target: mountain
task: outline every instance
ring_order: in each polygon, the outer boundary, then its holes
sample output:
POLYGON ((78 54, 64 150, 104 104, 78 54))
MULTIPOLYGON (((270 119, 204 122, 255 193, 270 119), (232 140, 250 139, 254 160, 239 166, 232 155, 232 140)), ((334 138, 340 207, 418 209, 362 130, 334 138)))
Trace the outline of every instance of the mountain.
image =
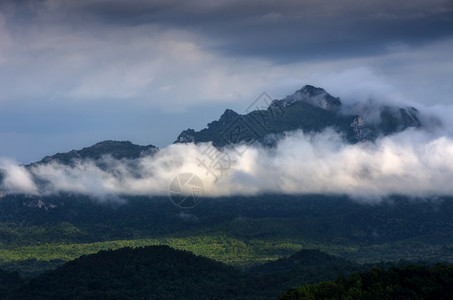
POLYGON ((19 288, 23 283, 24 285, 24 280, 21 278, 17 272, 13 272, 5 271, 0 269, 0 298, 1 298, 10 291, 19 288))
POLYGON ((335 279, 341 274, 347 275, 354 271, 361 270, 362 266, 317 250, 302 250, 289 257, 273 261, 248 271, 241 271, 222 263, 201 256, 197 256, 187 251, 176 250, 167 246, 150 246, 146 247, 132 248, 127 247, 115 250, 101 251, 95 254, 80 257, 57 268, 25 281, 15 274, 0 270, 0 275, 4 274, 3 287, 0 291, 1 299, 33 299, 76 298, 156 299, 274 299, 293 286, 303 284, 335 279))
MULTIPOLYGON (((422 126, 419 116, 419 112, 413 107, 400 108, 391 106, 373 107, 372 111, 379 110, 379 116, 377 120, 367 118, 366 108, 352 109, 343 105, 339 98, 332 96, 321 88, 308 85, 281 100, 274 100, 268 99, 264 102, 268 107, 263 107, 262 103, 254 103, 247 114, 239 114, 227 108, 218 120, 210 122, 205 129, 198 131, 191 129, 183 130, 174 143, 191 143, 210 142, 219 147, 245 142, 247 143, 260 142, 266 145, 274 145, 278 138, 283 136, 285 132, 301 129, 305 132, 319 132, 329 127, 344 135, 345 139, 351 143, 374 139, 382 135, 387 135, 405 130, 410 127, 418 128, 422 126)), ((158 148, 152 145, 143 146, 134 144, 128 141, 118 141, 106 140, 86 148, 44 157, 41 161, 27 166, 52 162, 70 164, 78 160, 89 159, 95 161, 98 166, 104 166, 99 160, 107 155, 117 159, 134 159, 157 152, 158 148)), ((0 171, 0 181, 2 176, 0 171)))
POLYGON ((116 250, 101 251, 96 254, 81 257, 56 269, 37 276, 5 298, 10 299, 75 299, 217 299, 233 299, 239 297, 245 288, 241 284, 244 276, 242 272, 224 264, 184 251, 173 249, 167 246, 152 246, 140 248, 124 248, 116 250), (220 298, 215 297, 220 294, 220 298))
POLYGON ((266 263, 252 268, 251 272, 262 275, 267 274, 271 274, 280 272, 295 271, 304 268, 309 268, 314 267, 318 268, 322 265, 327 266, 332 269, 339 268, 343 269, 346 267, 351 267, 351 269, 356 269, 358 265, 341 257, 330 255, 319 250, 315 249, 304 249, 290 256, 266 263))
POLYGON ((422 265, 410 265, 406 263, 382 265, 369 270, 370 266, 357 265, 341 258, 329 255, 318 250, 302 250, 289 257, 270 262, 247 271, 241 271, 227 265, 186 251, 176 250, 167 246, 151 246, 135 248, 127 247, 115 250, 101 251, 95 254, 80 257, 57 268, 25 281, 16 274, 0 270, 0 298, 5 299, 188 299, 275 299, 286 291, 283 299, 307 299, 298 296, 316 294, 315 298, 308 299, 323 299, 321 292, 325 294, 333 293, 329 299, 374 299, 369 297, 353 297, 358 292, 366 296, 381 294, 381 299, 398 299, 402 296, 431 295, 431 299, 446 299, 443 295, 451 295, 452 265, 438 264, 433 268, 422 265), (337 296, 342 293, 352 297, 342 298, 337 296), (389 293, 395 297, 386 298, 384 293, 389 293), (335 282, 325 283, 325 280, 336 280, 335 282), (300 288, 291 288, 304 285, 300 288))
POLYGON ((290 95, 279 101, 275 101, 270 105, 280 105, 284 107, 289 106, 298 102, 302 102, 322 109, 328 111, 335 112, 339 112, 341 108, 341 102, 339 98, 336 98, 327 93, 324 89, 316 87, 309 85, 305 85, 302 89, 298 90, 292 95, 290 95))
POLYGON ((391 134, 402 131, 410 127, 418 128, 422 126, 418 110, 412 107, 405 108, 390 106, 379 106, 379 116, 377 120, 371 119, 362 111, 354 110, 349 107, 344 107, 339 98, 332 96, 322 88, 306 85, 295 93, 280 100, 272 100, 267 107, 260 107, 256 104, 257 109, 244 114, 239 114, 229 109, 225 110, 219 120, 209 123, 206 128, 199 131, 188 129, 182 132, 174 143, 205 142, 211 142, 218 147, 222 147, 242 142, 249 143, 259 142, 272 145, 284 132, 301 129, 305 132, 319 132, 330 127, 342 134, 348 142, 353 143, 368 140, 373 140, 379 136, 391 134))
POLYGON ((297 286, 329 280, 334 280, 340 275, 346 275, 361 269, 360 265, 347 260, 343 258, 327 254, 316 249, 305 249, 295 253, 289 257, 282 258, 275 261, 271 261, 261 265, 251 268, 250 273, 258 279, 258 288, 266 290, 266 294, 271 295, 275 298, 281 294, 281 290, 286 290, 288 287, 297 286))
POLYGON ((64 164, 70 164, 78 160, 83 160, 87 159, 96 161, 106 156, 110 156, 115 159, 121 160, 122 159, 136 159, 143 156, 155 153, 159 149, 152 145, 143 146, 134 144, 129 141, 117 141, 107 140, 95 144, 95 145, 78 150, 74 150, 64 153, 58 153, 54 155, 45 157, 40 161, 30 165, 39 164, 44 164, 52 162, 56 162, 64 164))
MULTIPOLYGON (((0 193, 0 267, 6 271, 0 274, 0 299, 4 291, 14 289, 13 299, 78 297, 93 298, 170 298, 176 294, 180 298, 254 298, 275 298, 291 287, 326 280, 333 280, 340 274, 348 274, 360 268, 360 264, 403 259, 453 262, 453 246, 451 242, 453 205, 452 197, 429 197, 412 199, 402 196, 391 196, 376 204, 359 202, 346 196, 261 194, 254 196, 204 198, 202 204, 189 211, 182 211, 171 203, 167 196, 125 196, 95 200, 90 196, 71 193, 43 195, 4 194, 0 193), (180 249, 190 250, 209 259, 166 247, 152 247, 103 251, 93 255, 83 256, 101 250, 164 244, 180 249), (42 274, 24 282, 11 270, 28 277, 42 274), (333 255, 305 248, 318 248, 333 255), (238 270, 210 259, 236 266, 238 270), (268 261, 265 265, 247 268, 268 261)), ((385 106, 374 108, 375 117, 371 118, 367 107, 348 107, 319 87, 306 86, 291 95, 279 100, 271 100, 266 108, 254 103, 246 115, 227 109, 218 121, 210 122, 202 131, 186 130, 177 138, 179 143, 211 141, 218 147, 243 142, 257 142, 271 146, 288 131, 299 129, 309 132, 319 132, 330 127, 342 134, 352 144, 424 125, 416 108, 385 106)), ((90 147, 53 155, 27 167, 54 162, 71 165, 85 159, 92 161, 101 168, 114 171, 110 158, 127 161, 125 166, 132 170, 140 162, 138 158, 158 152, 157 147, 135 145, 127 141, 103 141, 90 147)), ((0 168, 0 183, 6 175, 0 168)))
POLYGON ((278 299, 285 300, 326 299, 434 299, 438 300, 445 299, 452 299, 453 291, 453 265, 443 264, 438 264, 433 267, 417 265, 394 266, 387 270, 377 268, 352 274, 348 277, 341 276, 335 281, 319 283, 291 289, 278 299))

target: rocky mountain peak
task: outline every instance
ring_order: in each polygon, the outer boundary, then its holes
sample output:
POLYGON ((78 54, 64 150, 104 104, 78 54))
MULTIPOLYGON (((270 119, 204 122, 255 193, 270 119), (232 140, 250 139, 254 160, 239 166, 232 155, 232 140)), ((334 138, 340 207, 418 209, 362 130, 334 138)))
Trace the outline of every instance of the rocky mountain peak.
POLYGON ((230 109, 226 109, 222 115, 221 116, 219 120, 220 123, 225 124, 230 122, 235 119, 238 115, 239 114, 230 109))
POLYGON ((309 85, 305 85, 304 87, 297 91, 293 94, 286 97, 280 101, 284 107, 288 106, 297 102, 302 102, 325 110, 334 112, 338 112, 341 107, 341 103, 340 99, 332 96, 323 89, 309 85))
POLYGON ((194 138, 195 132, 195 130, 193 129, 189 129, 182 131, 179 135, 176 140, 176 143, 188 143, 195 142, 195 136, 194 138))

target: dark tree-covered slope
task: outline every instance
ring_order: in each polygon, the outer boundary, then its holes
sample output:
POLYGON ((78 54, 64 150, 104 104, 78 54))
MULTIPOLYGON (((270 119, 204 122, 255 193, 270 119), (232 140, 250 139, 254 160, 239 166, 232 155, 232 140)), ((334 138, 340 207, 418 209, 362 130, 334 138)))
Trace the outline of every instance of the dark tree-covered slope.
POLYGON ((9 296, 13 299, 85 299, 89 298, 104 299, 108 298, 119 299, 233 299, 246 289, 239 284, 243 281, 243 273, 228 266, 203 257, 196 256, 189 252, 176 250, 166 246, 151 246, 142 248, 123 248, 118 250, 102 251, 93 255, 83 256, 73 261, 67 263, 53 271, 49 271, 33 279, 9 296))
POLYGON ((445 299, 451 294, 453 277, 452 265, 438 264, 434 267, 404 264, 383 269, 375 267, 371 270, 352 273, 369 267, 355 264, 343 259, 315 250, 302 250, 287 258, 280 259, 255 268, 248 272, 240 271, 221 263, 184 251, 176 250, 166 246, 151 246, 142 248, 124 248, 116 250, 101 251, 95 254, 81 257, 53 270, 40 275, 24 283, 18 276, 11 273, 6 281, 0 271, 0 296, 4 299, 275 299, 285 291, 283 299, 445 299), (302 287, 289 290, 290 286, 309 284, 302 287), (337 277, 336 281, 326 282, 337 277))
POLYGON ((341 276, 335 281, 319 283, 291 289, 284 294, 280 299, 283 300, 309 300, 314 299, 318 300, 331 299, 374 299, 378 300, 383 299, 426 299, 447 300, 452 299, 453 293, 453 265, 442 264, 438 264, 434 267, 411 265, 400 267, 392 267, 386 271, 377 267, 370 270, 352 274, 348 277, 341 276))
POLYGON ((266 295, 270 295, 276 298, 281 294, 281 291, 293 286, 318 282, 328 280, 334 280, 340 275, 347 275, 354 271, 360 270, 361 266, 345 259, 325 253, 315 249, 304 249, 288 257, 269 262, 255 267, 250 270, 250 274, 260 280, 256 280, 258 288, 266 291, 266 295))

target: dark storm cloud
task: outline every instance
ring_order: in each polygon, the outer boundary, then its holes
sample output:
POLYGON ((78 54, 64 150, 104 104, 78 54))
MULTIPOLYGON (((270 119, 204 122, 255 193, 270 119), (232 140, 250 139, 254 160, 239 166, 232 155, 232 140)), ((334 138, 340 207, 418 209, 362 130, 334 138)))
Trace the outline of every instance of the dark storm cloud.
POLYGON ((210 43, 205 46, 225 54, 263 57, 278 61, 295 61, 310 58, 317 59, 349 57, 375 54, 386 51, 395 44, 403 44, 417 46, 451 36, 453 28, 453 2, 444 0, 426 1, 361 1, 355 0, 333 1, 189 1, 103 1, 48 1, 36 2, 33 8, 41 17, 60 18, 84 26, 98 26, 102 24, 125 26, 136 26, 146 24, 152 24, 166 28, 180 28, 209 38, 210 43), (88 24, 81 24, 80 20, 88 20, 88 24))

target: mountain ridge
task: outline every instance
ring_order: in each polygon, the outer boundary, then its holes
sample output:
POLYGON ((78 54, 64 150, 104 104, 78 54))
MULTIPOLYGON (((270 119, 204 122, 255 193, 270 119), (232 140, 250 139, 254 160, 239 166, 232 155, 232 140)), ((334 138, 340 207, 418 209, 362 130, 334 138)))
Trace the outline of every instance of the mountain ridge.
POLYGON ((128 247, 113 250, 101 251, 94 254, 83 256, 37 276, 26 282, 19 282, 15 286, 9 283, 10 291, 6 290, 2 296, 8 299, 44 299, 53 298, 56 294, 60 298, 67 297, 128 298, 151 298, 160 299, 164 298, 205 299, 273 299, 294 285, 317 282, 319 277, 322 280, 333 280, 343 273, 360 270, 361 266, 345 260, 340 264, 334 263, 340 259, 318 250, 302 250, 288 258, 274 261, 275 269, 263 274, 241 270, 202 256, 198 256, 188 251, 178 250, 165 245, 132 248, 128 247), (307 266, 300 264, 293 265, 285 262, 294 261, 294 257, 307 261, 313 261, 307 266), (292 281, 275 280, 273 276, 288 277, 292 281))
POLYGON ((271 135, 277 135, 277 139, 289 131, 302 130, 307 133, 314 132, 320 132, 328 128, 332 128, 337 132, 344 136, 346 141, 353 144, 364 141, 372 141, 379 137, 396 133, 403 131, 410 127, 417 128, 422 127, 418 110, 412 107, 401 107, 386 105, 380 107, 379 119, 377 123, 369 121, 367 117, 358 113, 348 112, 341 102, 340 98, 332 96, 322 88, 307 85, 291 94, 280 100, 275 99, 265 108, 253 110, 245 114, 239 114, 230 109, 226 109, 219 119, 208 123, 207 127, 199 131, 190 128, 181 132, 174 143, 190 143, 213 142, 214 146, 222 147, 240 143, 249 143, 260 142, 266 145, 266 138, 271 135), (236 139, 230 139, 232 130, 236 139))
MULTIPOLYGON (((256 105, 256 109, 241 115, 228 107, 219 118, 208 123, 206 128, 196 131, 190 128, 182 131, 173 143, 194 143, 211 142, 218 147, 232 146, 239 143, 259 143, 266 146, 272 146, 289 131, 302 130, 307 133, 320 132, 328 128, 332 128, 338 133, 344 136, 345 141, 352 144, 364 141, 372 141, 381 136, 390 135, 411 128, 419 128, 424 127, 419 117, 420 112, 412 107, 380 106, 379 121, 370 121, 361 113, 348 112, 339 97, 332 96, 324 89, 310 85, 305 86, 280 100, 274 99, 262 105, 256 105)), ((106 140, 81 149, 45 156, 42 160, 26 165, 26 167, 53 162, 57 162, 70 165, 77 160, 85 159, 98 160, 104 156, 109 155, 115 159, 136 159, 143 156, 156 153, 160 149, 150 144, 145 146, 133 144, 129 141, 122 141, 106 140)))
MULTIPOLYGON (((105 250, 89 255, 85 255, 25 281, 15 273, 0 271, 0 296, 4 299, 54 299, 58 298, 137 299, 274 299, 284 293, 285 299, 307 299, 294 297, 308 291, 305 287, 321 286, 322 290, 314 290, 318 295, 316 299, 327 293, 337 294, 341 290, 333 290, 325 286, 327 280, 332 280, 332 284, 344 285, 354 294, 360 287, 368 295, 367 299, 380 290, 383 299, 389 291, 398 299, 402 289, 382 289, 383 285, 391 287, 405 287, 403 295, 425 292, 428 296, 441 295, 447 296, 451 290, 453 264, 437 264, 433 267, 420 261, 417 265, 406 262, 359 265, 314 249, 301 250, 291 256, 266 263, 262 266, 272 268, 260 273, 253 270, 240 270, 217 261, 182 250, 177 250, 165 245, 156 245, 136 248, 126 247, 114 250, 105 250), (421 279, 423 283, 423 289, 419 289, 420 283, 416 284, 421 279), (395 279, 395 271, 400 274, 395 279), (436 272, 433 277, 432 271, 436 272)), ((445 297, 434 297, 441 299, 450 299, 445 297)))
POLYGON ((70 164, 77 160, 90 159, 97 160, 108 154, 115 159, 121 160, 122 159, 136 159, 142 156, 152 154, 159 150, 159 148, 153 145, 136 145, 129 141, 104 140, 91 146, 85 147, 79 150, 72 150, 68 152, 61 153, 57 153, 53 155, 44 157, 42 160, 28 165, 26 166, 32 166, 38 164, 43 164, 53 162, 57 162, 65 164, 70 164))

